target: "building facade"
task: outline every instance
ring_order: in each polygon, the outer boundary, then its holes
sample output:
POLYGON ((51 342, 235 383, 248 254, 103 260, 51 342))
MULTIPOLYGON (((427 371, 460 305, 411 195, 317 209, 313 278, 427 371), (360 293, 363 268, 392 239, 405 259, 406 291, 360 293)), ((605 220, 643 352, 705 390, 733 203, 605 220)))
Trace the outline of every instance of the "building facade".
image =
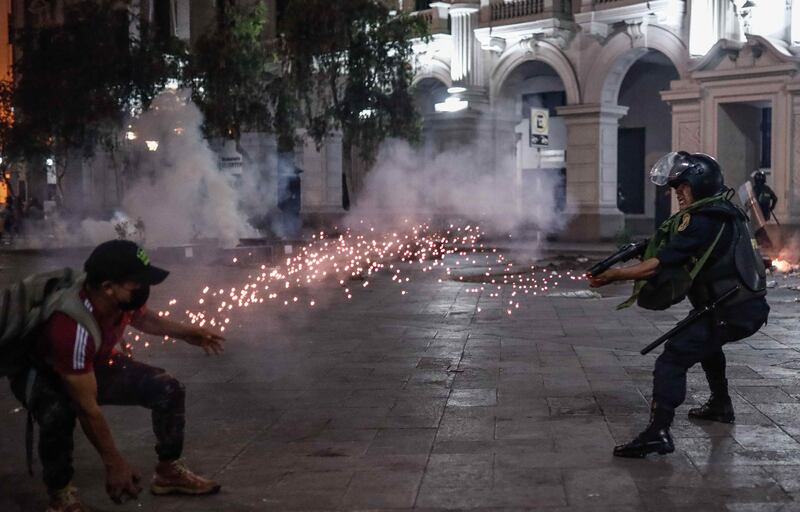
MULTIPOLYGON (((427 151, 439 152, 484 144, 479 156, 486 173, 492 173, 501 165, 513 165, 519 209, 535 204, 543 181, 560 184, 546 190, 559 196, 555 202, 569 222, 558 236, 574 240, 612 239, 620 234, 647 234, 675 208, 668 192, 650 184, 646 172, 659 157, 671 150, 701 151, 716 156, 723 166, 728 184, 737 188, 755 169, 764 168, 779 199, 776 215, 784 225, 800 225, 800 21, 800 0, 387 0, 392 8, 425 18, 433 35, 415 45, 415 96, 424 118, 424 135, 427 151)), ((341 137, 333 133, 320 147, 310 141, 297 147, 294 164, 302 170, 302 211, 306 217, 337 215, 342 212, 341 137)), ((212 23, 221 5, 219 0, 139 0, 138 11, 175 35, 192 44, 212 23)), ((265 202, 281 201, 275 143, 264 134, 245 137, 239 147, 245 167, 271 175, 276 187, 265 202)), ((57 21, 59 5, 70 0, 12 0, 12 26, 57 21)), ((79 196, 95 189, 113 206, 121 190, 102 170, 86 167, 74 172, 71 186, 79 196)), ((275 33, 276 19, 287 0, 263 0, 268 10, 268 35, 275 33)))
POLYGON ((514 154, 521 205, 535 199, 527 184, 536 184, 538 175, 551 174, 564 182, 564 215, 572 219, 561 237, 576 240, 608 239, 626 233, 647 233, 673 209, 668 191, 656 189, 646 177, 650 166, 663 154, 674 149, 708 153, 720 159, 729 185, 739 187, 756 168, 766 169, 768 181, 779 197, 776 213, 783 224, 800 224, 800 58, 800 0, 471 0, 429 2, 401 0, 394 6, 427 19, 433 37, 417 46, 416 73, 417 96, 425 117, 425 136, 435 148, 445 148, 491 139, 496 160, 514 154), (535 133, 543 109, 550 115, 547 145, 535 133))

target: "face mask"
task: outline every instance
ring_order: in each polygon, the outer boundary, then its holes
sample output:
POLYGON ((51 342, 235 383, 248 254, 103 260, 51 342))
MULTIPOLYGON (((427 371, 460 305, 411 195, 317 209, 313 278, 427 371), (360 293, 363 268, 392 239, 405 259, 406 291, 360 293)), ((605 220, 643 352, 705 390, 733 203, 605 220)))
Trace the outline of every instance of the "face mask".
POLYGON ((143 285, 130 293, 130 300, 119 304, 120 309, 127 311, 133 311, 139 309, 145 305, 149 297, 150 291, 150 285, 143 285))

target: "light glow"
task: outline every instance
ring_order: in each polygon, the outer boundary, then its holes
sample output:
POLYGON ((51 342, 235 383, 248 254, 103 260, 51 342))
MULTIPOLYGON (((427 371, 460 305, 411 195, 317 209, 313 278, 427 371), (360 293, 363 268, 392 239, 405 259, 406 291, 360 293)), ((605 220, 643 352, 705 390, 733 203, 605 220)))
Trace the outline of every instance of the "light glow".
POLYGON ((458 112, 467 109, 469 105, 468 101, 459 98, 455 96, 450 96, 443 102, 435 104, 435 112, 458 112))

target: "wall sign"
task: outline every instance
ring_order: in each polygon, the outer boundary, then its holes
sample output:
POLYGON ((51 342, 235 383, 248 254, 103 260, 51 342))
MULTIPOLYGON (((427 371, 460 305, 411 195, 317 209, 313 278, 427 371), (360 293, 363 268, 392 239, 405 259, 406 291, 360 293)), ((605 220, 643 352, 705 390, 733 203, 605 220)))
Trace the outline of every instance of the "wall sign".
POLYGON ((531 108, 530 121, 530 146, 549 146, 549 109, 531 108))

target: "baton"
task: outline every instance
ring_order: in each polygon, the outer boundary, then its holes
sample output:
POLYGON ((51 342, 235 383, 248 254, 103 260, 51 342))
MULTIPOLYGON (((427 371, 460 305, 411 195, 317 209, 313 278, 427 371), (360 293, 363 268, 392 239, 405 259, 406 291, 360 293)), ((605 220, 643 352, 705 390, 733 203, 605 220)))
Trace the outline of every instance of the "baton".
POLYGON ((639 354, 645 355, 680 332, 703 316, 711 312, 728 299, 738 292, 740 287, 737 285, 725 292, 711 304, 707 305, 700 309, 696 310, 684 319, 680 321, 677 325, 641 350, 639 354))
POLYGON ((774 211, 772 211, 770 212, 773 218, 778 226, 781 226, 781 224, 778 219, 776 215, 775 216, 774 211))

